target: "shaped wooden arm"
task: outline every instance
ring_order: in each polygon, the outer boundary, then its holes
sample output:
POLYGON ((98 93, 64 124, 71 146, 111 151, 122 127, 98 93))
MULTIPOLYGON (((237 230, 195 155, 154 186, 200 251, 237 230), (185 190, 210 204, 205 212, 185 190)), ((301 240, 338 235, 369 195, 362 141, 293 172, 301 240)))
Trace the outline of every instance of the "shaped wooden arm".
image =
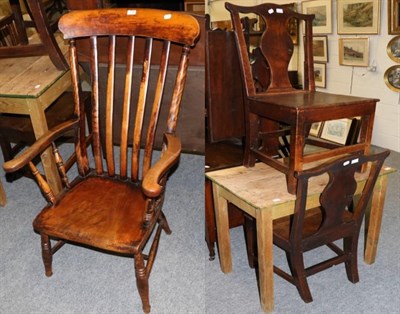
POLYGON ((53 128, 48 131, 39 138, 37 139, 35 143, 20 154, 11 160, 4 163, 3 166, 4 170, 9 173, 16 171, 22 168, 27 165, 30 161, 43 152, 46 148, 50 146, 52 142, 53 142, 67 131, 78 127, 79 123, 78 119, 73 120, 69 120, 60 124, 53 128))
POLYGON ((181 144, 180 139, 171 134, 164 134, 164 139, 166 143, 166 149, 163 153, 161 158, 151 167, 143 179, 142 186, 144 194, 149 197, 156 197, 160 195, 162 191, 163 187, 159 183, 161 179, 171 168, 178 160, 180 155, 181 149, 181 144))

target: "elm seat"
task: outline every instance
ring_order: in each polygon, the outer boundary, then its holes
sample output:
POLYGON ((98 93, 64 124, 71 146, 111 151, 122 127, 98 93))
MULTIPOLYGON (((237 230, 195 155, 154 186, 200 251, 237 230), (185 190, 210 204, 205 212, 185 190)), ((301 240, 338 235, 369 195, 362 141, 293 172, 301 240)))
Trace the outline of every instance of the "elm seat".
POLYGON ((5 163, 4 168, 7 172, 15 171, 28 164, 48 204, 33 222, 34 229, 41 235, 42 254, 46 275, 51 277, 53 254, 65 243, 80 244, 117 254, 123 253, 134 257, 136 281, 144 313, 150 313, 149 288, 149 278, 156 255, 161 232, 172 233, 162 209, 168 176, 179 160, 181 149, 180 140, 175 134, 181 100, 186 78, 190 48, 194 46, 200 32, 199 24, 194 17, 184 13, 150 9, 120 9, 77 10, 66 14, 60 19, 59 28, 66 39, 70 39, 70 60, 74 106, 74 117, 48 131, 26 150, 12 160, 5 163), (33 158, 49 147, 53 147, 53 152, 64 187, 60 194, 55 194, 32 162, 33 158), (71 182, 67 176, 61 155, 55 143, 56 139, 72 129, 75 135, 75 148, 78 176, 71 182), (126 52, 126 73, 122 79, 124 84, 123 97, 117 102, 114 88, 116 79, 115 72, 117 68, 115 59, 117 48, 126 52), (89 110, 85 108, 81 87, 80 57, 89 62, 91 94, 91 105, 89 110), (99 78, 99 48, 106 46, 108 72, 106 81, 99 78), (180 62, 177 66, 169 67, 171 43, 181 46, 180 62), (153 150, 158 128, 161 132, 162 151, 159 158, 153 158, 153 150), (88 149, 86 143, 86 116, 91 116, 89 120, 92 149, 88 149), (121 126, 119 147, 115 146, 114 124, 121 126), (157 121, 162 108, 168 111, 167 121, 157 121), (172 88, 165 88, 167 75, 172 76, 172 88), (88 40, 89 46, 75 44, 82 39, 88 40), (141 79, 135 81, 133 73, 140 73, 141 79), (105 108, 100 108, 100 100, 105 100, 105 108), (156 80, 155 89, 148 86, 156 80), (157 43, 161 49, 152 49, 157 43), (117 111, 123 112, 121 116, 116 115, 117 111), (133 133, 132 142, 127 140, 133 133), (145 115, 148 106, 150 114, 145 115), (58 240, 54 245, 50 240, 58 240))
POLYGON ((42 212, 33 223, 36 229, 54 236, 83 244, 96 246, 102 249, 123 253, 137 253, 139 247, 136 247, 146 230, 142 225, 146 207, 146 200, 138 183, 125 183, 113 178, 92 176, 76 184, 61 198, 56 207, 49 207, 42 212), (98 194, 97 198, 90 199, 93 193, 98 194), (132 215, 132 208, 136 210, 132 215))

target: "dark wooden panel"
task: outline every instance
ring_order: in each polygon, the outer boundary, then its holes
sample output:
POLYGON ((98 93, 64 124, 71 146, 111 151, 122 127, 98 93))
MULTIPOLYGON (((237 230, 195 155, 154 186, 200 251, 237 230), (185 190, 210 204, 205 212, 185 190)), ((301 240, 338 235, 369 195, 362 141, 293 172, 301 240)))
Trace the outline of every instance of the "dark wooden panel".
POLYGON ((214 31, 208 31, 206 37, 206 99, 208 139, 211 143, 235 137, 240 138, 244 136, 244 125, 243 98, 241 77, 239 63, 233 33, 229 31, 216 30, 214 31))

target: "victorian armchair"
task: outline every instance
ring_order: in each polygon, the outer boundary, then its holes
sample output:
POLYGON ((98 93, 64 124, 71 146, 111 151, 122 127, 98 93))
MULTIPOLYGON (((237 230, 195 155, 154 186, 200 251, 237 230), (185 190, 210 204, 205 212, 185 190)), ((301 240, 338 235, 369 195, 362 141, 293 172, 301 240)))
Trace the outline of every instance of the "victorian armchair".
POLYGON ((48 203, 33 222, 34 229, 41 235, 42 253, 46 275, 51 277, 53 254, 65 243, 75 243, 100 250, 134 257, 136 280, 144 312, 150 312, 149 291, 149 276, 155 259, 161 231, 171 232, 162 209, 168 174, 177 163, 180 155, 180 140, 175 135, 181 99, 185 83, 189 52, 199 34, 199 25, 195 18, 184 13, 145 9, 102 9, 96 10, 79 10, 66 14, 60 19, 59 28, 66 39, 70 39, 70 62, 75 110, 74 118, 57 126, 44 135, 25 151, 3 166, 8 173, 29 165, 48 203), (48 147, 53 147, 64 189, 58 196, 54 194, 31 160, 48 147), (54 141, 68 130, 74 130, 78 175, 72 182, 67 178, 61 157, 54 141), (80 59, 88 52, 82 52, 76 42, 89 39, 90 78, 92 93, 92 111, 86 113, 82 98, 79 68, 80 59), (99 81, 99 66, 98 49, 101 43, 108 47, 107 80, 99 81), (126 54, 126 71, 122 77, 116 76, 115 50, 122 47, 126 54), (177 68, 169 69, 168 64, 171 43, 182 45, 180 62, 177 68), (156 129, 164 129, 161 156, 156 162, 153 157, 153 145, 157 134, 156 129), (114 84, 117 79, 125 80, 125 89, 122 103, 115 103, 114 84), (85 115, 92 115, 92 150, 86 147, 85 115), (114 123, 121 126, 119 151, 114 145, 114 123), (157 121, 162 107, 166 107, 169 113, 167 121, 157 121), (172 88, 165 88, 166 75, 175 77, 172 88), (113 114, 117 106, 122 107, 122 117, 118 120, 113 114), (151 49, 156 42, 161 48, 159 52, 151 49), (98 104, 104 99, 105 109, 98 104), (127 142, 132 133, 132 143, 127 142), (156 82, 151 88, 149 82, 156 82), (148 254, 143 252, 149 246, 148 254), (57 241, 54 246, 51 240, 57 241))

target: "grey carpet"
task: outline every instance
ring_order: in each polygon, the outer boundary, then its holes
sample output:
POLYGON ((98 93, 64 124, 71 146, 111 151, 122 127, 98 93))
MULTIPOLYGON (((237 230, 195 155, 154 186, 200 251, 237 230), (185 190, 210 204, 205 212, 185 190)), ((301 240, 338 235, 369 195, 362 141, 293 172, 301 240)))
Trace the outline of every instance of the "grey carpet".
MULTIPOLYGON (((5 182, 2 169, 0 172, 1 178, 8 197, 8 204, 0 209, 0 313, 141 313, 141 303, 136 289, 132 259, 104 254, 72 245, 66 245, 55 255, 53 265, 54 275, 50 278, 45 277, 41 259, 39 236, 33 232, 31 222, 45 203, 34 181, 23 178, 11 184, 5 182)), ((183 154, 178 169, 169 180, 168 191, 164 208, 173 233, 169 236, 163 233, 158 254, 150 279, 150 298, 153 313, 173 314, 198 313, 221 314, 252 314, 261 313, 255 273, 247 265, 242 228, 236 228, 231 231, 233 250, 233 273, 226 275, 220 271, 218 258, 213 261, 208 261, 208 252, 204 240, 204 212, 203 208, 204 190, 204 157, 183 154)), ((399 252, 399 183, 400 173, 390 175, 381 234, 376 263, 370 266, 362 262, 362 248, 359 254, 360 282, 354 285, 347 280, 343 265, 337 266, 309 278, 309 283, 315 301, 310 304, 303 303, 294 287, 275 275, 275 313, 397 313, 400 307, 399 252)), ((400 153, 392 153, 387 163, 400 169, 400 153)), ((285 267, 286 258, 276 249, 273 261, 285 267)), ((329 254, 323 251, 306 256, 310 263, 321 254, 329 254)), ((361 238, 360 249, 364 245, 361 238)))

